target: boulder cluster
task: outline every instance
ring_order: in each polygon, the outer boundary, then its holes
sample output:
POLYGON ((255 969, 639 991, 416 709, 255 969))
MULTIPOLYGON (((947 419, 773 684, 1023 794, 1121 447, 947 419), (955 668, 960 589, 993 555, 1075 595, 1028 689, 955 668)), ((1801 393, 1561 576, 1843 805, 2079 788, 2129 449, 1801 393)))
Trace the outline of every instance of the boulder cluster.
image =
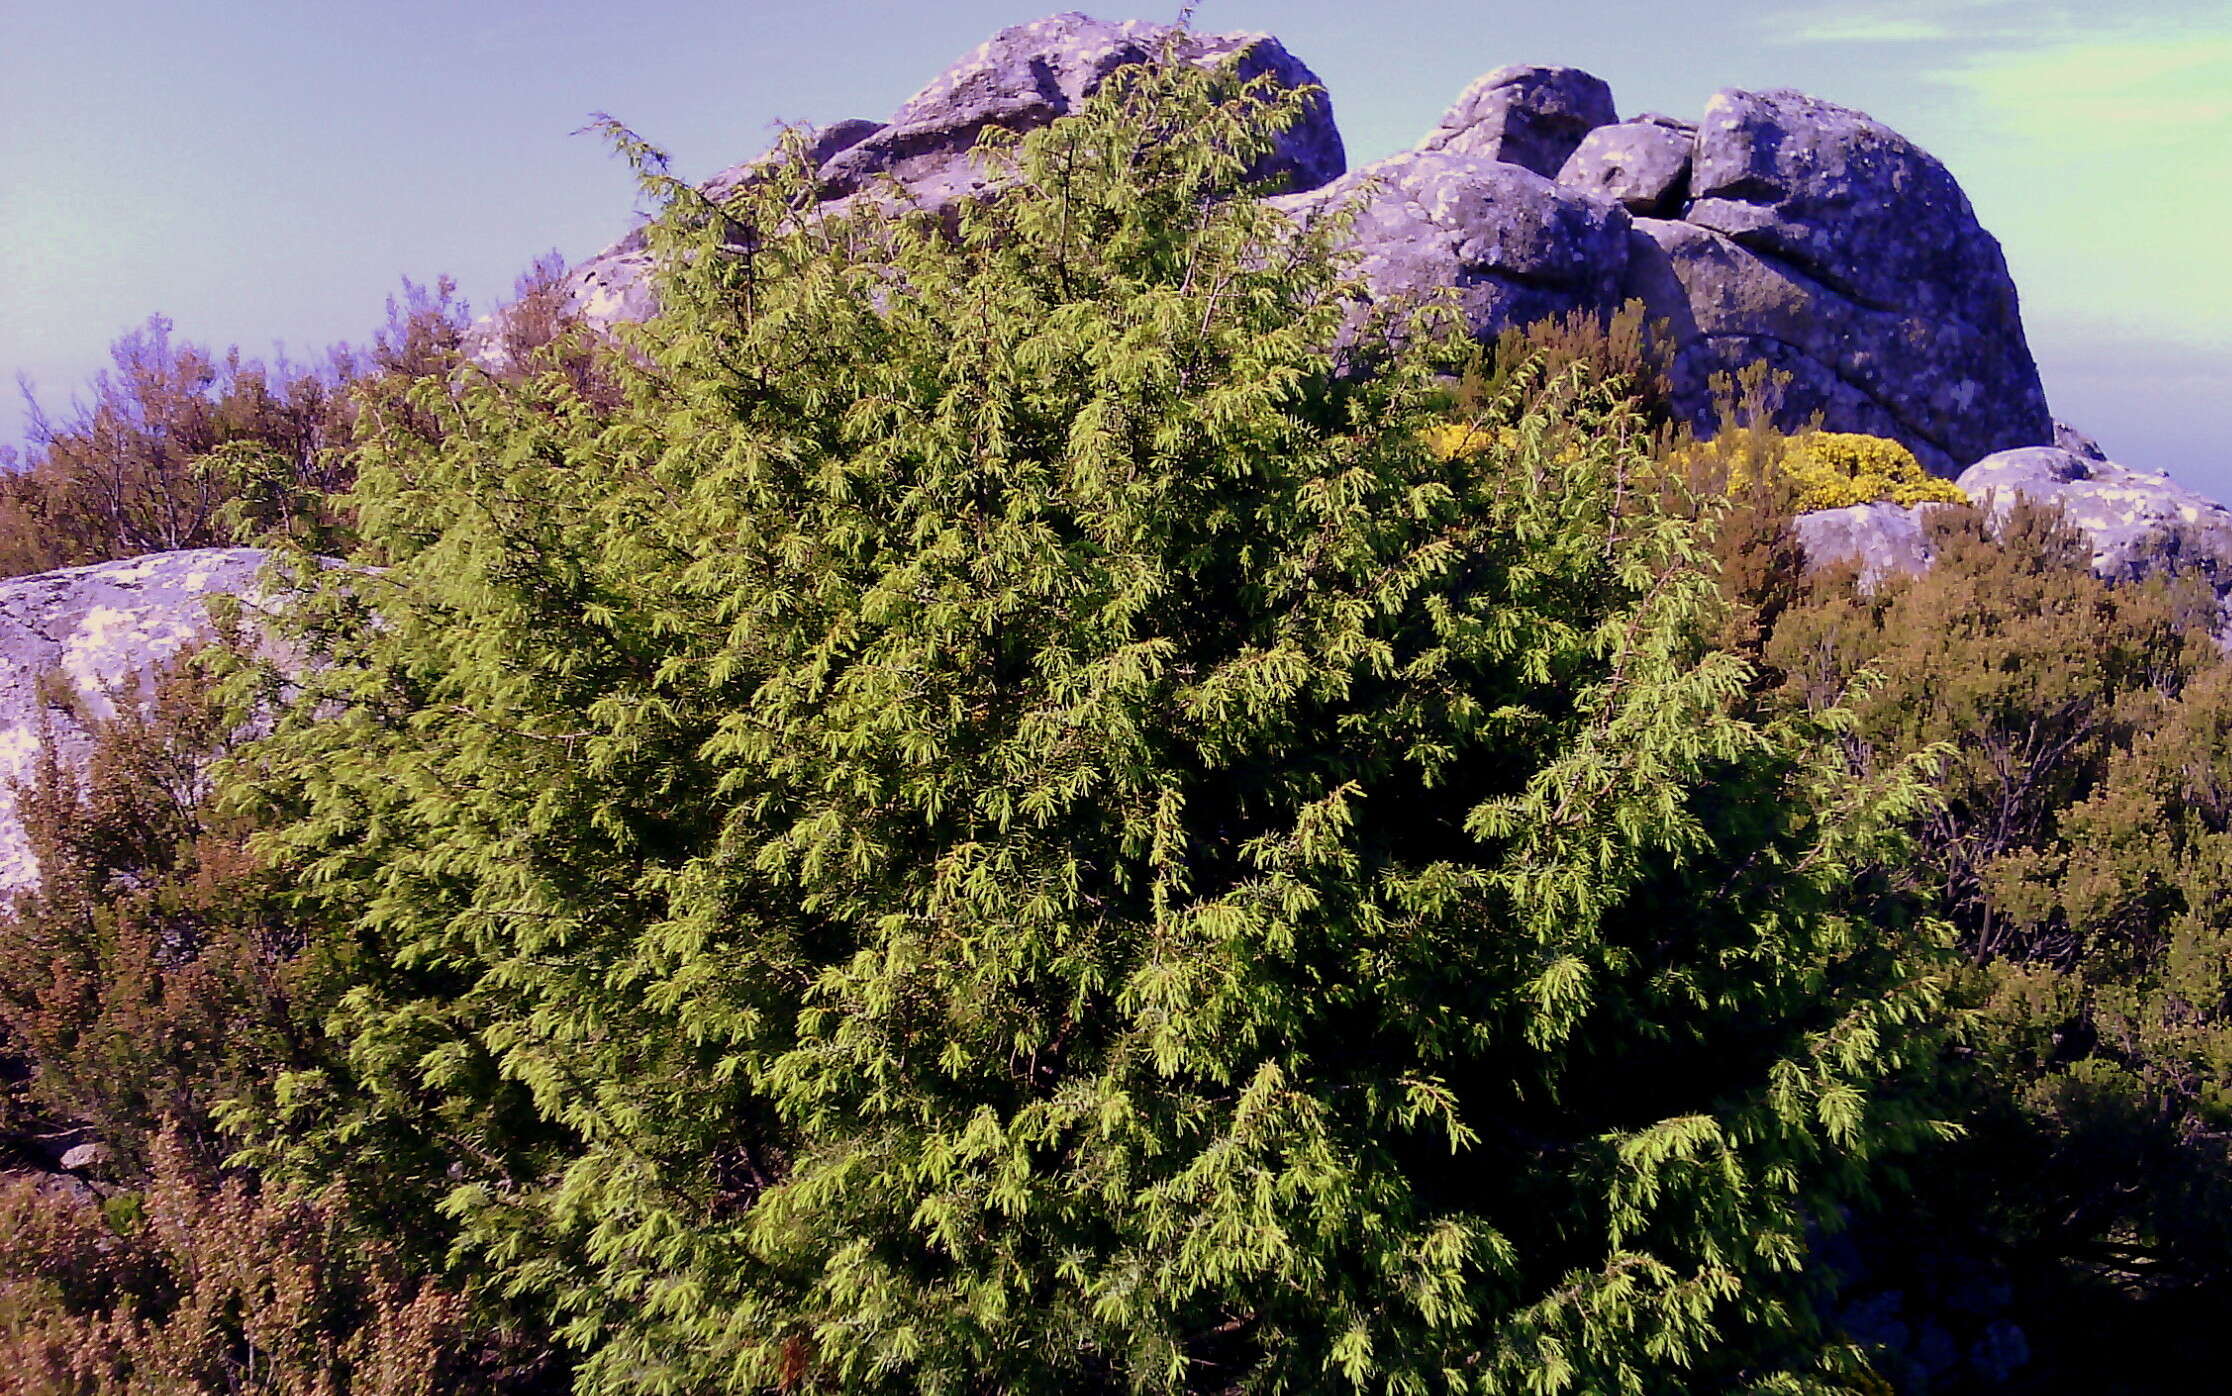
MULTIPOLYGON (((2160 477, 2119 465, 2049 415, 2003 254, 1943 164, 1867 115, 1789 90, 1718 92, 1694 122, 1653 113, 1620 119, 1606 83, 1571 67, 1504 66, 1476 80, 1416 147, 1350 171, 1330 102, 1312 71, 1268 34, 1209 34, 1067 13, 1001 31, 880 122, 848 119, 806 133, 805 151, 826 206, 896 195, 933 211, 982 193, 991 178, 971 153, 987 128, 1027 131, 1060 118, 1113 73, 1175 41, 1183 58, 1314 90, 1305 114, 1259 170, 1278 205, 1302 220, 1349 209, 1363 277, 1375 299, 1453 292, 1479 337, 1576 309, 1609 312, 1636 298, 1671 329, 1675 405, 1706 431, 1715 423, 1716 378, 1761 361, 1786 377, 1783 410, 1831 429, 1895 439, 1979 500, 2059 500, 2094 542, 2096 568, 2119 579, 2171 566, 2198 568, 2232 596, 2232 511, 2160 477)), ((88 728, 155 664, 208 629, 204 597, 252 593, 259 555, 220 550, 160 555, 0 583, 0 855, 0 889, 24 886, 33 875, 12 784, 31 776, 45 734, 66 761, 82 761, 88 728)), ((1875 575, 1929 565, 1923 507, 1870 504, 1806 515, 1799 528, 1814 561, 1854 558, 1875 575)), ((648 318, 656 311, 650 254, 639 232, 577 267, 562 288, 570 310, 595 326, 648 318)), ((718 199, 765 169, 765 155, 723 171, 701 187, 718 199)), ((497 355, 504 336, 489 332, 479 353, 497 355)))
MULTIPOLYGON (((1633 297, 1672 330, 1675 402, 1703 428, 1714 424, 1714 377, 1762 360, 1789 377, 1782 408, 1796 421, 1818 414, 1827 428, 1899 439, 1933 472, 1947 476, 1996 451, 2053 442, 2053 428, 2003 255, 1948 171, 1925 151, 1866 115, 1792 91, 1721 91, 1694 123, 1653 113, 1620 120, 1607 84, 1574 68, 1512 65, 1477 79, 1416 147, 1349 172, 1330 101, 1320 92, 1260 173, 1285 187, 1276 202, 1302 219, 1354 206, 1354 237, 1374 296, 1419 296, 1452 287, 1478 336, 1574 309, 1612 311, 1633 297)), ((988 127, 1025 131, 1058 119, 1119 67, 1148 57, 1174 35, 1168 25, 1101 21, 1074 12, 1003 30, 881 121, 844 120, 808 133, 820 194, 832 204, 889 190, 934 210, 984 191, 990 178, 971 152, 988 127)), ((649 254, 636 234, 577 268, 566 287, 571 307, 597 324, 643 318, 653 311, 649 254)), ((1315 89, 1317 77, 1271 35, 1176 33, 1182 56, 1205 65, 1238 57, 1242 72, 1315 89)), ((716 198, 748 179, 765 157, 722 171, 702 187, 716 198)))
MULTIPOLYGON (((2050 415, 2004 257, 1950 172, 1925 150, 1863 113, 1790 90, 1717 92, 1695 122, 1651 112, 1622 119, 1606 82, 1576 68, 1516 64, 1475 80, 1415 147, 1350 171, 1329 100, 1320 92, 1262 172, 1285 187, 1272 201, 1302 220, 1348 209, 1361 270, 1375 298, 1417 297, 1451 291, 1478 337, 1578 309, 1608 313, 1635 299, 1669 331, 1674 404, 1703 432, 1716 426, 1723 380, 1758 362, 1781 376, 1780 408, 1789 420, 1901 441, 1932 474, 1955 478, 1973 495, 2060 499, 2094 539, 2102 574, 2124 578, 2166 565, 2199 565, 2231 596, 2232 513, 2163 477, 2125 468, 2050 415)), ((910 99, 888 122, 845 120, 809 133, 808 156, 831 206, 882 189, 935 211, 984 191, 989 179, 971 149, 988 126, 1024 131, 1057 119, 1121 65, 1146 57, 1174 35, 1169 26, 1067 13, 1001 31, 910 99)), ((1929 565, 1920 507, 1874 504, 1807 515, 1800 532, 1816 562, 1857 558, 1872 575, 1929 565)), ((643 318, 654 312, 649 254, 637 234, 576 268, 566 288, 571 309, 595 324, 643 318)), ((1317 88, 1318 78, 1271 35, 1180 33, 1181 53, 1204 65, 1239 56, 1244 72, 1317 88)), ((701 187, 717 198, 753 176, 766 156, 726 169, 701 187)))
MULTIPOLYGON (((1267 76, 1288 89, 1317 88, 1304 120, 1284 137, 1260 175, 1298 189, 1320 187, 1344 172, 1344 145, 1317 77, 1274 38, 1253 34, 1205 34, 1142 21, 1110 22, 1070 12, 1002 30, 939 75, 885 121, 845 119, 804 131, 804 150, 823 200, 833 206, 895 186, 920 207, 939 210, 988 189, 991 180, 971 152, 989 127, 1026 132, 1063 117, 1121 67, 1150 60, 1172 38, 1185 60, 1211 67, 1236 57, 1243 77, 1267 76)), ((639 230, 576 268, 565 285, 568 308, 588 322, 601 325, 646 319, 656 311, 650 254, 639 230)), ((724 169, 698 187, 710 198, 726 198, 766 166, 769 154, 724 169)))

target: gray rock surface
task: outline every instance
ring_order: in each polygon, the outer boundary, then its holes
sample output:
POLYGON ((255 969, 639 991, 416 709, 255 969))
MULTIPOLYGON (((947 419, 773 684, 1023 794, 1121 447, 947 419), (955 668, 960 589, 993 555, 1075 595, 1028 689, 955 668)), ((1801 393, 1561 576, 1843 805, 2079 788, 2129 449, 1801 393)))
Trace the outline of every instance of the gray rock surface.
MULTIPOLYGON (((801 129, 802 145, 799 158, 818 172, 834 158, 887 129, 886 123, 853 118, 818 127, 808 126, 801 129)), ((718 200, 732 198, 768 168, 783 147, 779 145, 762 155, 724 170, 697 187, 710 198, 718 200)))
POLYGON ((1702 423, 1710 416, 1712 376, 1763 359, 1792 377, 1784 407, 1794 422, 1818 410, 1829 429, 1866 432, 1901 439, 1935 473, 1950 475, 1993 451, 2051 442, 2054 427, 2021 324, 2016 292, 1997 242, 1981 228, 1953 176, 1923 150, 1863 114, 1793 92, 1723 91, 1710 100, 1698 133, 1687 204, 1678 223, 1643 221, 1630 259, 1631 290, 1674 327, 1676 398, 1702 423))
POLYGON ((2092 542, 2094 572, 2110 580, 2134 580, 2164 571, 2197 572, 2210 579, 2220 597, 2232 591, 2232 509, 2173 481, 2166 473, 2140 471, 2105 459, 2091 459, 2060 447, 2035 447, 2000 452, 1974 464, 1958 480, 1973 500, 2000 514, 2018 498, 2057 503, 2092 542))
MULTIPOLYGON (((1928 153, 1864 114, 1792 91, 1721 91, 1696 125, 1653 114, 1620 123, 1604 82, 1571 67, 1508 66, 1473 82, 1417 148, 1341 178, 1344 157, 1329 105, 1321 100, 1270 163, 1295 188, 1281 203, 1301 216, 1361 196, 1358 238, 1375 297, 1454 288, 1478 337, 1577 307, 1609 308, 1636 296, 1672 330, 1675 402, 1701 428, 1715 425, 1714 378, 1762 361, 1783 377, 1782 418, 1899 439, 1932 471, 1949 476, 1993 452, 2056 441, 2004 258, 1950 173, 1928 153)), ((844 122, 814 133, 817 179, 831 200, 859 197, 889 179, 921 203, 938 207, 985 185, 968 151, 988 126, 1025 130, 1058 118, 1120 66, 1146 56, 1172 33, 1168 26, 1062 14, 1002 31, 903 105, 888 123, 844 122)), ((580 267, 567 285, 572 306, 595 325, 653 314, 649 256, 637 235, 580 267)), ((1187 57, 1204 64, 1242 53, 1244 67, 1299 85, 1316 77, 1268 35, 1187 35, 1187 57)), ((708 182, 712 192, 734 189, 757 165, 747 161, 708 182)))
MULTIPOLYGON (((969 157, 976 140, 989 126, 1028 132, 1065 115, 1118 69, 1152 58, 1172 35, 1172 26, 1136 20, 1113 22, 1067 12, 1003 30, 947 70, 902 106, 886 126, 832 157, 820 170, 821 184, 830 199, 860 193, 890 176, 925 206, 938 207, 983 188, 987 178, 969 157)), ((1323 92, 1311 100, 1309 116, 1284 136, 1259 177, 1284 180, 1290 192, 1318 187, 1344 173, 1346 154, 1323 92)), ((1207 34, 1187 31, 1178 38, 1182 58, 1207 68, 1238 56, 1238 72, 1250 78, 1267 74, 1286 89, 1321 85, 1316 76, 1273 37, 1258 33, 1207 34)))
POLYGON ((1472 82, 1418 147, 1422 150, 1475 156, 1520 166, 1553 179, 1590 131, 1617 121, 1611 90, 1602 80, 1575 68, 1517 65, 1497 69, 1472 82))
MULTIPOLYGON (((658 302, 652 279, 654 261, 640 229, 571 270, 565 280, 564 297, 567 310, 587 323, 602 328, 617 324, 642 322, 658 314, 658 302)), ((474 357, 486 361, 487 356, 476 347, 474 357)))
POLYGON ((1858 563, 1863 584, 1872 585, 1889 575, 1922 573, 1936 560, 1924 521, 1925 512, 1937 505, 1901 506, 1885 501, 1810 512, 1797 518, 1796 530, 1810 565, 1815 567, 1847 562, 1858 563))
POLYGON ((2050 442, 2053 430, 2003 257, 1948 172, 1925 152, 1865 115, 1792 92, 1720 92, 1697 128, 1657 115, 1611 124, 1611 96, 1599 81, 1570 69, 1507 68, 1478 80, 1418 149, 1366 167, 1319 191, 1278 201, 1302 216, 1366 192, 1355 234, 1375 296, 1456 288, 1473 332, 1484 340, 1512 326, 1575 308, 1610 309, 1632 296, 1671 331, 1675 403, 1702 429, 1717 425, 1715 378, 1763 361, 1782 380, 1776 397, 1781 420, 1899 439, 1933 472, 1948 476, 1995 450, 2050 442), (1518 171, 1556 145, 1558 199, 1518 171), (1623 245, 1609 236, 1622 222, 1610 209, 1634 215, 1623 245))
MULTIPOLYGON (((565 302, 572 313, 597 326, 644 321, 657 314, 658 305, 653 283, 653 259, 642 231, 638 229, 571 271, 565 281, 565 302)), ((803 157, 817 167, 885 128, 883 123, 850 118, 824 127, 805 129, 803 157)), ((710 199, 730 199, 767 169, 778 151, 772 150, 720 172, 698 186, 710 199)), ((493 369, 502 366, 493 331, 478 336, 470 352, 493 369)))
MULTIPOLYGON (((1174 32, 1172 26, 1136 20, 1113 22, 1068 12, 1002 30, 938 76, 884 123, 854 119, 811 130, 807 151, 825 198, 833 202, 868 193, 891 180, 923 208, 939 209, 987 188, 992 177, 971 158, 976 140, 990 127, 1027 133, 1066 114, 1119 68, 1151 58, 1174 32)), ((567 278, 566 301, 572 312, 595 327, 644 320, 657 313, 650 254, 639 231, 581 264, 567 278)), ((1346 151, 1323 90, 1311 99, 1305 119, 1284 135, 1258 175, 1298 192, 1322 186, 1346 170, 1346 151)), ((1286 88, 1323 87, 1316 75, 1269 35, 1187 33, 1179 40, 1182 57, 1207 68, 1238 55, 1238 70, 1245 78, 1268 74, 1286 88)), ((732 197, 770 157, 763 155, 724 170, 699 187, 712 198, 732 197)), ((485 346, 475 354, 493 368, 502 366, 485 346)), ((500 337, 491 332, 477 337, 476 345, 493 346, 500 337)))
POLYGON ((2006 332, 1987 332, 1956 316, 1939 320, 1907 310, 1869 305, 1841 296, 1793 264, 1688 221, 1638 219, 1630 249, 1626 292, 1644 301, 1650 320, 1667 322, 1675 339, 1672 372, 1677 404, 1705 428, 1714 421, 1712 378, 1762 360, 1787 379, 1780 393, 1780 417, 1794 427, 1818 413, 1826 429, 1889 437, 1904 442, 1931 473, 1948 476, 2012 437, 2032 445, 2051 434, 2040 389, 2016 324, 2011 348, 2020 354, 2028 386, 2010 390, 1989 381, 1988 368, 2011 357, 2006 332), (2022 406, 2020 427, 2008 428, 2004 408, 2011 397, 2022 406))
POLYGON ((84 721, 115 716, 118 701, 130 701, 145 676, 167 659, 211 636, 208 598, 225 594, 253 600, 266 554, 252 549, 204 549, 159 554, 0 581, 0 893, 33 885, 37 871, 16 812, 16 784, 35 776, 43 734, 51 732, 61 758, 81 767, 90 744, 84 721))
POLYGON ((1558 184, 1610 198, 1638 216, 1659 218, 1678 217, 1686 199, 1696 131, 1656 118, 1645 118, 1592 129, 1556 174, 1558 184))
POLYGON ((2054 438, 2053 445, 2089 460, 2102 461, 2109 459, 2097 441, 2081 430, 2057 419, 2053 423, 2054 438))
POLYGON ((1453 286, 1469 325, 1483 335, 1580 307, 1609 310, 1618 306, 1630 223, 1624 211, 1608 200, 1575 192, 1519 165, 1445 151, 1417 150, 1374 163, 1316 191, 1271 201, 1304 222, 1355 203, 1354 240, 1362 252, 1360 271, 1376 298, 1423 297, 1453 286))
POLYGON ((64 1152, 59 1160, 61 1168, 75 1172, 83 1172, 99 1169, 111 1161, 112 1153, 107 1145, 99 1142, 91 1142, 77 1145, 64 1152))
MULTIPOLYGON (((2026 447, 1993 454, 1962 472, 1956 481, 1971 500, 2000 519, 2018 499, 2058 505, 2091 542, 2093 572, 2110 581, 2129 582, 2164 573, 2195 574, 2205 578, 2220 600, 2219 640, 2232 642, 2232 509, 2173 481, 2167 474, 2142 471, 2058 447, 2026 447)), ((1798 519, 1798 532, 1812 565, 1857 560, 1866 579, 1925 570, 1935 559, 1927 538, 1926 514, 1943 505, 1900 506, 1878 503, 1810 513, 1798 519)))

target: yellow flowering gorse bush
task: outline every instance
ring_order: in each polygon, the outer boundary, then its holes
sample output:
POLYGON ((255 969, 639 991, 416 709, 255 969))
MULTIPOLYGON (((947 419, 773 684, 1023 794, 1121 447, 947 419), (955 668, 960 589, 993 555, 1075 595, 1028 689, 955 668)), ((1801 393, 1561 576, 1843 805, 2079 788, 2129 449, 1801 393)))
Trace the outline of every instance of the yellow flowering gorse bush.
MULTIPOLYGON (((1815 431, 1792 438, 1787 451, 1767 468, 1781 471, 1796 490, 1795 510, 1800 513, 1882 501, 1902 505, 1967 502, 1967 495, 1953 482, 1928 474, 1911 451, 1897 441, 1865 434, 1815 431)), ((1750 485, 1753 460, 1741 455, 1731 464, 1728 488, 1733 492, 1750 485)))
MULTIPOLYGON (((1678 470, 1717 458, 1716 473, 1726 472, 1720 487, 1733 494, 1747 490, 1765 474, 1786 481, 1794 490, 1793 511, 1801 513, 1881 501, 1902 505, 1969 502, 1966 494, 1953 481, 1930 475, 1906 446, 1894 440, 1858 433, 1812 431, 1786 438, 1768 431, 1765 450, 1756 441, 1725 450, 1722 443, 1692 445, 1672 452, 1664 463, 1678 470)), ((1420 436, 1430 451, 1443 460, 1474 459, 1499 446, 1509 449, 1516 444, 1511 428, 1452 420, 1425 428, 1420 436)))

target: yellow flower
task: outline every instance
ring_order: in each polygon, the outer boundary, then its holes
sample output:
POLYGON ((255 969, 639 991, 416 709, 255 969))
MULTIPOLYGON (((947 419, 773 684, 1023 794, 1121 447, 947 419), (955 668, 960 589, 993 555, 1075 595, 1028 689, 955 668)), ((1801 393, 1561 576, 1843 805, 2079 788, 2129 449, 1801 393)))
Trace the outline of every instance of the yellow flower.
POLYGON ((1858 433, 1812 432, 1794 438, 1780 467, 1797 491, 1796 509, 1801 512, 1882 501, 1905 505, 1933 502, 1966 503, 1966 494, 1950 481, 1929 475, 1906 446, 1889 439, 1858 433))
MULTIPOLYGON (((1444 422, 1425 428, 1420 437, 1437 458, 1447 461, 1476 458, 1498 443, 1499 430, 1463 422, 1444 422)), ((1509 434, 1509 428, 1502 428, 1500 433, 1509 434)))

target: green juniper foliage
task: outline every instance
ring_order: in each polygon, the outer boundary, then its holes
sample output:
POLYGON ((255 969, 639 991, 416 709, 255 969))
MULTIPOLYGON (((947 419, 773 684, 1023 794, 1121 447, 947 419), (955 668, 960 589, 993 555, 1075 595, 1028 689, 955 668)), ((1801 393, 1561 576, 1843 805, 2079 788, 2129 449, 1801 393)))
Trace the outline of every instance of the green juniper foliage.
POLYGON ((1956 929, 1965 966, 1951 997, 1972 1007, 1954 1069, 1967 1137, 1936 1159, 1884 1250, 1922 1279, 1982 1262, 2007 1279, 2001 1313, 2027 1333, 2026 1391, 2108 1393, 2171 1390, 2232 1358, 2221 1315, 2232 1278, 2232 670, 2212 638, 2217 598, 2194 574, 2112 584, 2093 575, 2091 543, 2059 510, 2018 503, 1996 519, 1969 507, 1938 510, 1928 522, 1936 560, 1928 574, 1862 587, 1853 573, 1817 573, 1777 623, 1765 657, 1788 674, 1784 703, 1841 703, 1863 683, 1845 745, 1857 770, 1936 743, 1950 747, 1936 806, 1918 828, 1911 870, 1956 929))
POLYGON ((1817 1324, 1808 1243, 1934 1127, 1911 1080, 1934 1055, 1939 939, 1878 874, 1925 795, 1915 766, 1858 779, 1825 754, 1838 711, 1759 717, 1744 662, 1708 645, 1724 607, 1691 525, 1631 508, 1646 435, 1619 393, 1580 370, 1515 380, 1483 410, 1492 450, 1429 449, 1460 335, 1435 306, 1358 320, 1335 219, 1310 228, 1239 194, 1300 98, 1169 59, 1119 72, 1071 118, 986 148, 1004 192, 943 216, 875 196, 813 218, 807 175, 781 162, 718 209, 659 177, 665 314, 612 359, 613 401, 589 403, 562 376, 457 382, 369 432, 354 502, 376 570, 331 571, 295 611, 321 659, 280 731, 239 768, 241 788, 283 821, 266 852, 301 868, 301 913, 372 961, 332 1019, 347 1066, 288 1078, 275 1115, 237 1119, 277 1178, 351 1178, 352 1196, 447 1226, 456 1259, 553 1313, 591 1391, 1633 1391, 1831 1388, 1860 1361, 1817 1324))

